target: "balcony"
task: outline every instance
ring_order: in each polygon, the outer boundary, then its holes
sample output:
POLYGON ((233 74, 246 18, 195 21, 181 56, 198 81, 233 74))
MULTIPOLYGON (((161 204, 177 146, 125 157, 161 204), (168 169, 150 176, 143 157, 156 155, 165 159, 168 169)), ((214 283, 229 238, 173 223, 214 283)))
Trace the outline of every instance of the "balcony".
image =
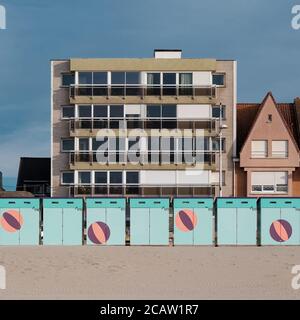
POLYGON ((113 185, 101 184, 99 185, 74 185, 67 187, 69 190, 69 196, 72 197, 90 196, 97 197, 107 196, 114 197, 120 197, 151 196, 168 196, 172 197, 181 196, 194 197, 192 196, 200 197, 208 197, 215 196, 216 192, 216 185, 207 185, 191 186, 187 185, 183 186, 173 185, 175 186, 167 185, 152 185, 154 186, 149 185, 145 186, 141 185, 113 185))
POLYGON ((162 99, 166 102, 174 103, 176 100, 177 103, 191 101, 195 101, 199 103, 212 103, 212 99, 216 97, 216 86, 166 85, 88 85, 71 85, 69 91, 70 103, 104 103, 108 100, 112 103, 123 103, 125 98, 128 103, 139 103, 144 102, 159 103, 162 99))
POLYGON ((217 119, 189 119, 167 118, 112 118, 108 119, 102 118, 100 119, 74 119, 69 121, 70 136, 95 136, 98 130, 103 129, 140 129, 147 130, 156 129, 160 130, 165 129, 182 129, 180 130, 188 129, 194 132, 201 129, 204 130, 206 135, 215 135, 217 130, 217 119))
POLYGON ((128 169, 163 169, 161 170, 170 169, 184 169, 188 167, 199 168, 206 170, 214 170, 216 161, 216 152, 212 151, 180 151, 176 152, 172 151, 169 152, 165 151, 162 152, 158 151, 147 152, 133 151, 118 152, 109 151, 111 152, 105 151, 100 152, 94 151, 89 152, 73 152, 69 154, 69 164, 71 170, 105 169, 108 167, 111 169, 124 169, 124 165, 128 169))

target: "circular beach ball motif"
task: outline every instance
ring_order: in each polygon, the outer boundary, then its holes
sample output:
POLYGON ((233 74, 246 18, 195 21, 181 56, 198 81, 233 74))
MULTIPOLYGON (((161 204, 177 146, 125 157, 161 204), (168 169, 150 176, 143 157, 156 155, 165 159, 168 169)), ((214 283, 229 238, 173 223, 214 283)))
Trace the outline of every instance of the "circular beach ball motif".
POLYGON ((184 210, 180 210, 176 215, 175 220, 176 227, 180 230, 184 232, 188 232, 193 230, 196 226, 197 222, 197 216, 192 210, 186 209, 182 209, 184 210))
POLYGON ((1 224, 4 230, 12 233, 17 231, 20 230, 23 224, 23 218, 21 214, 18 211, 14 210, 6 210, 2 215, 1 220, 1 224))
POLYGON ((106 223, 102 222, 95 222, 91 224, 88 229, 88 236, 91 242, 92 242, 95 244, 105 244, 108 240, 110 236, 110 229, 108 225, 106 223))
POLYGON ((287 221, 282 219, 280 219, 273 222, 270 227, 270 234, 273 239, 278 242, 284 242, 288 240, 291 237, 292 233, 292 228, 291 224, 287 221))

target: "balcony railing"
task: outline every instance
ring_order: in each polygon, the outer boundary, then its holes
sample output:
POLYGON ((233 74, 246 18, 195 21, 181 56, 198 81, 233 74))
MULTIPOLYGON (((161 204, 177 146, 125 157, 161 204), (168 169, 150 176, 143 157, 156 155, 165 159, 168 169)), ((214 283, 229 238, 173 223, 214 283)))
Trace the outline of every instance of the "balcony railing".
POLYGON ((166 118, 137 118, 129 117, 127 118, 119 118, 83 119, 74 119, 70 120, 70 131, 73 132, 77 130, 86 130, 113 129, 145 129, 143 130, 152 129, 189 129, 193 130, 202 129, 212 132, 216 131, 217 126, 216 119, 188 119, 166 118))
POLYGON ((153 96, 160 96, 158 97, 168 96, 181 97, 179 96, 202 97, 209 97, 214 98, 216 95, 216 90, 215 86, 205 86, 183 85, 70 85, 70 98, 81 97, 79 96, 98 97, 131 97, 136 96, 140 97, 153 96))
POLYGON ((147 152, 133 151, 116 152, 112 151, 92 151, 88 152, 71 152, 69 156, 71 166, 80 163, 89 163, 90 165, 97 164, 105 165, 120 164, 125 164, 156 165, 174 164, 177 165, 181 164, 192 165, 211 165, 215 164, 216 155, 216 151, 176 151, 178 152, 170 151, 151 151, 147 152))
POLYGON ((215 196, 216 192, 216 185, 201 185, 197 186, 193 185, 189 186, 189 185, 182 186, 174 185, 146 185, 148 186, 140 185, 106 185, 108 184, 92 185, 88 184, 84 185, 73 185, 68 187, 69 191, 69 196, 73 197, 76 196, 126 196, 175 196, 173 197, 180 196, 215 196))

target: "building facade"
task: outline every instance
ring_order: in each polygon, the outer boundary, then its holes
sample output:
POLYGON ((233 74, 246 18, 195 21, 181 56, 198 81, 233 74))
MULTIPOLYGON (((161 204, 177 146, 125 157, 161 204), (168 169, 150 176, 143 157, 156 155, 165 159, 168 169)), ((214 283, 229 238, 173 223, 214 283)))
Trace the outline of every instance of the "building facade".
POLYGON ((294 103, 276 103, 272 93, 268 93, 261 104, 237 104, 238 151, 239 157, 235 162, 236 172, 236 196, 258 197, 265 196, 275 197, 282 196, 287 197, 300 196, 300 173, 299 164, 300 160, 299 147, 300 143, 299 126, 299 99, 295 99, 294 103))
POLYGON ((232 196, 234 191, 234 181, 233 158, 236 154, 236 61, 209 59, 182 59, 180 50, 156 50, 153 58, 139 59, 85 59, 51 60, 51 69, 51 195, 64 197, 69 196, 208 196, 219 196, 221 183, 223 196, 232 196), (222 160, 220 169, 220 155, 222 160))

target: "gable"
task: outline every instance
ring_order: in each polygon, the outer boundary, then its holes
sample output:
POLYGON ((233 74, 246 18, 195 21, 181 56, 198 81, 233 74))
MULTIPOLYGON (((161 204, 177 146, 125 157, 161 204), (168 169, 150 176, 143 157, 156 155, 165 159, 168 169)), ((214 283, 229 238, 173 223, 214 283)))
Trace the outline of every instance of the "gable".
MULTIPOLYGON (((281 163, 289 167, 295 167, 299 165, 299 154, 298 147, 293 136, 284 119, 277 108, 276 103, 272 95, 268 94, 257 113, 251 129, 242 148, 240 153, 241 165, 243 167, 252 162, 262 161, 267 162, 272 166, 272 161, 275 165, 274 159, 251 159, 251 140, 268 140, 268 148, 271 152, 270 147, 272 140, 287 140, 289 147, 288 159, 280 159, 281 163)), ((276 165, 280 164, 277 161, 276 165)))

